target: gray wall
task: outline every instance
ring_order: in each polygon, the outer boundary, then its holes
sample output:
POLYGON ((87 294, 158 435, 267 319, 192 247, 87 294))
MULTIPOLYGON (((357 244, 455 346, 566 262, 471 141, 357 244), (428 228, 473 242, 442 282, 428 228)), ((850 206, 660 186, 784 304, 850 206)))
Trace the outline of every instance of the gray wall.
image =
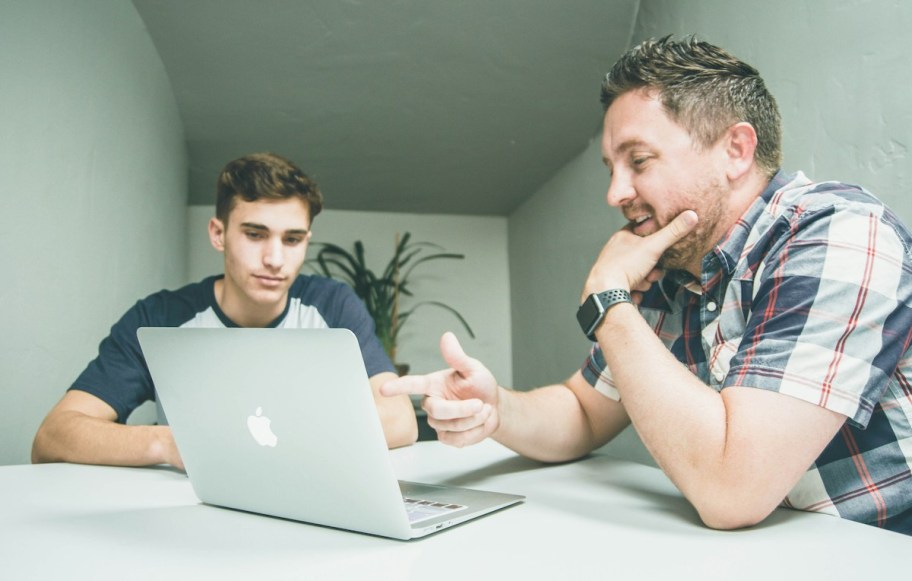
POLYGON ((184 281, 186 159, 181 123, 163 66, 132 4, 118 0, 77 2, 40 0, 5 2, 0 10, 0 189, 0 330, 0 464, 28 463, 32 438, 41 420, 91 358, 113 322, 138 296, 184 281))
MULTIPOLYGON (((912 222, 912 202, 908 201, 912 172, 912 109, 909 105, 912 77, 907 39, 912 23, 912 3, 893 0, 780 0, 764 2, 721 0, 642 0, 630 45, 649 37, 694 33, 727 49, 759 69, 778 101, 783 115, 785 169, 801 169, 816 179, 835 179, 862 184, 886 201, 908 222, 912 222)), ((587 150, 544 186, 510 217, 509 226, 514 349, 514 378, 516 387, 524 389, 567 378, 584 359, 587 347, 572 317, 590 264, 607 237, 619 226, 617 214, 606 206, 604 196, 610 178, 602 166, 596 138, 587 150)), ((615 447, 618 452, 646 463, 650 461, 643 447, 628 433, 615 447)), ((618 55, 607 55, 606 66, 618 55)), ((594 103, 580 103, 580 107, 592 107, 594 103)))

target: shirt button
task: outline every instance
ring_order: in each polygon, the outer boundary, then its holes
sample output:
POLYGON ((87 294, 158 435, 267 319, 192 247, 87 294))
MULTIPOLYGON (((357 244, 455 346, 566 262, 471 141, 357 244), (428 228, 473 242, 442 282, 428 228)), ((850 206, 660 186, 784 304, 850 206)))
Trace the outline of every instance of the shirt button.
POLYGON ((720 370, 716 370, 712 373, 716 381, 721 383, 724 379, 725 378, 725 374, 720 370))
POLYGON ((706 306, 706 309, 711 312, 715 312, 717 308, 717 304, 713 301, 709 301, 706 306))

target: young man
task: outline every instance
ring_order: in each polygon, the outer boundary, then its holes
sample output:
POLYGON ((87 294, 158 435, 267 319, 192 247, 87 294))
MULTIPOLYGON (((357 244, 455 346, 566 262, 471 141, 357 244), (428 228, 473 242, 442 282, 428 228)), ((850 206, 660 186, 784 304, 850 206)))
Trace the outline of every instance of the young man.
POLYGON ((311 234, 311 224, 322 208, 323 198, 315 183, 290 161, 273 154, 255 154, 228 163, 218 179, 216 213, 208 225, 211 244, 224 255, 225 275, 210 277, 175 291, 161 291, 138 302, 113 327, 110 334, 101 344, 99 353, 43 421, 33 443, 32 462, 68 462, 135 466, 165 463, 182 468, 180 455, 168 426, 128 426, 123 423, 138 405, 155 397, 154 390, 135 332, 140 326, 215 327, 350 328, 358 338, 389 447, 408 445, 417 439, 417 426, 410 400, 405 395, 389 398, 378 395, 379 386, 395 377, 393 367, 374 334, 374 326, 363 304, 345 284, 318 277, 299 275, 311 234))
POLYGON ((380 390, 386 394, 419 393, 441 440, 460 447, 491 437, 522 454, 545 461, 570 461, 604 444, 632 422, 650 453, 711 527, 729 529, 757 524, 779 505, 830 514, 912 534, 912 350, 912 235, 886 207, 864 189, 835 182, 814 183, 803 175, 780 172, 780 133, 778 108, 756 70, 717 47, 691 39, 642 43, 623 56, 607 76, 601 93, 605 109, 602 155, 613 176, 606 200, 630 222, 608 240, 585 281, 578 318, 585 333, 596 342, 583 368, 562 384, 522 393, 502 389, 484 365, 466 356, 453 336, 445 334, 440 347, 451 369, 422 377, 398 379, 380 390))

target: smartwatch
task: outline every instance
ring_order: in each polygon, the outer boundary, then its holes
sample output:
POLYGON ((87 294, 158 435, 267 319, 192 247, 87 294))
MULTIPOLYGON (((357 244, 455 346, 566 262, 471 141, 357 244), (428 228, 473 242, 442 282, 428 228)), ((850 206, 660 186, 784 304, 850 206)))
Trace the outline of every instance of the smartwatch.
POLYGON ((582 330, 588 339, 593 342, 597 341, 595 332, 601 323, 607 310, 612 306, 624 302, 632 303, 633 302, 628 291, 623 289, 613 289, 604 292, 591 294, 579 307, 576 316, 582 330))

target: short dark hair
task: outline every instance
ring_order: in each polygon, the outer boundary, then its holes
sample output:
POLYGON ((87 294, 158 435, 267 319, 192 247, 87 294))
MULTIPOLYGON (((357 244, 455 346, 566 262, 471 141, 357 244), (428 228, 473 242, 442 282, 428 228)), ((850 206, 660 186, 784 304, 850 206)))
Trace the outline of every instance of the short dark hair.
POLYGON ((758 166, 771 178, 781 165, 781 120, 776 102, 756 69, 718 47, 690 36, 678 41, 667 36, 658 40, 650 39, 627 51, 615 64, 606 76, 601 88, 601 101, 606 111, 618 96, 636 90, 654 91, 670 117, 684 128, 698 144, 706 147, 714 143, 729 126, 742 121, 750 123, 756 132, 758 143, 755 156, 758 166))
POLYGON ((272 153, 256 153, 228 162, 217 179, 216 215, 225 225, 238 197, 249 203, 261 199, 278 200, 297 198, 303 200, 308 206, 311 223, 323 208, 323 197, 315 182, 288 159, 272 153))

